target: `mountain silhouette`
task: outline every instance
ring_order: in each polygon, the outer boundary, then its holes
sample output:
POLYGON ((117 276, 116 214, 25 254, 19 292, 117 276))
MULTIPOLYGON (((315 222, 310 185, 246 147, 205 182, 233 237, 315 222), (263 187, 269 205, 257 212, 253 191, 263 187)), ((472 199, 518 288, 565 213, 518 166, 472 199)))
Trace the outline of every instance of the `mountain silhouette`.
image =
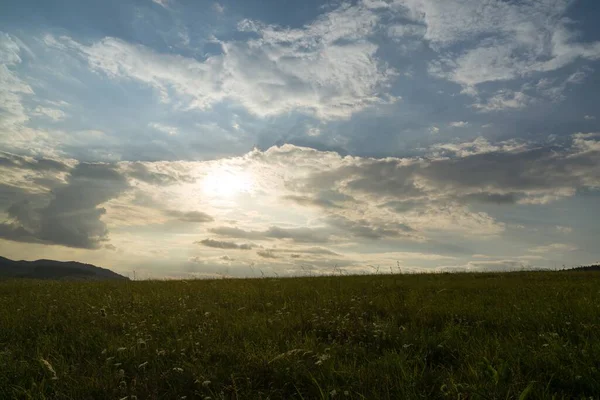
POLYGON ((129 279, 110 270, 91 265, 72 261, 64 262, 52 260, 22 261, 14 261, 0 256, 0 279, 13 279, 22 278, 33 279, 56 280, 129 280, 129 279))

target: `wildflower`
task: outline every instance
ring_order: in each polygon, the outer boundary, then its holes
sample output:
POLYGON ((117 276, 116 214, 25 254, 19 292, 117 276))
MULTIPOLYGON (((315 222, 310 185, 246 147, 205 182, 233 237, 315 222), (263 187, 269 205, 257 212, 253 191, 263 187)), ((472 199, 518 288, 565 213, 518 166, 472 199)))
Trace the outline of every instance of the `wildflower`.
POLYGON ((57 374, 50 362, 42 358, 40 360, 44 366, 52 376, 51 380, 56 380, 58 379, 57 374))
POLYGON ((206 388, 210 386, 211 382, 210 380, 206 380, 202 382, 202 386, 206 388))
POLYGON ((180 373, 184 372, 183 371, 183 369, 179 367, 175 367, 174 369, 173 367, 173 371, 180 373))
POLYGON ((337 391, 334 389, 330 391, 330 396, 333 397, 337 396, 337 391))

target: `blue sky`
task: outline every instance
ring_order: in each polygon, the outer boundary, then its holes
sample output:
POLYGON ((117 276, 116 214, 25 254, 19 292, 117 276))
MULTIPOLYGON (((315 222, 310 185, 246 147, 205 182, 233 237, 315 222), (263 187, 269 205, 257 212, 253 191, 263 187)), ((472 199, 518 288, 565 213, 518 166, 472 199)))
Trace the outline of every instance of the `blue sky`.
POLYGON ((253 275, 257 266, 270 273, 292 274, 309 269, 325 274, 337 265, 352 273, 371 269, 368 264, 409 270, 487 270, 586 264, 600 260, 594 241, 599 233, 593 218, 599 204, 600 168, 599 73, 600 57, 599 6, 592 0, 483 1, 469 0, 367 0, 344 2, 138 0, 103 2, 94 6, 78 1, 24 1, 0 7, 0 253, 15 258, 79 259, 123 271, 144 270, 147 276, 253 275))

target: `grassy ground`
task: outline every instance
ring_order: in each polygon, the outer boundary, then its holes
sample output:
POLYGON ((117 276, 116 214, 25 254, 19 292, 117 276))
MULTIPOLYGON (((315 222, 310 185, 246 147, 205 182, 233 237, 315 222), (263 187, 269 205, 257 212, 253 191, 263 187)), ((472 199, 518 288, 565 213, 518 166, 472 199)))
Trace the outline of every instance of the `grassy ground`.
POLYGON ((276 279, 148 282, 64 283, 21 281, 0 283, 0 399, 22 398, 71 399, 222 399, 476 399, 599 398, 600 386, 600 275, 592 272, 525 272, 505 274, 402 275, 276 279))

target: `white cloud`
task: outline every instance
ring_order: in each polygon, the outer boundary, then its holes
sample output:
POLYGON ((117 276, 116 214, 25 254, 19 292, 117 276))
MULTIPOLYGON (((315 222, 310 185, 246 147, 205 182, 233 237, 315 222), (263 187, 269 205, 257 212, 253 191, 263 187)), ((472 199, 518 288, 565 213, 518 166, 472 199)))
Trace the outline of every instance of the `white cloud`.
POLYGON ((154 3, 159 5, 165 8, 168 8, 169 4, 171 0, 152 0, 154 3))
POLYGON ((176 127, 171 126, 159 123, 150 123, 148 126, 159 131, 168 134, 166 135, 174 136, 178 134, 178 128, 176 127))
POLYGON ((585 115, 584 118, 584 119, 589 121, 596 120, 596 117, 594 116, 589 115, 585 115))
POLYGON ((579 43, 575 32, 570 29, 569 21, 565 16, 571 0, 551 0, 515 2, 467 0, 395 0, 394 7, 414 21, 427 27, 424 37, 442 57, 431 65, 431 72, 435 75, 446 78, 472 90, 482 82, 505 81, 528 76, 534 73, 553 71, 572 63, 578 59, 597 60, 600 56, 600 42, 579 43), (463 50, 455 51, 457 45, 462 46, 463 50))
POLYGON ((37 106, 33 111, 32 115, 43 116, 44 116, 53 120, 54 121, 58 121, 66 119, 66 115, 62 110, 54 108, 39 106, 37 106))
POLYGON ((249 111, 259 116, 267 116, 297 111, 313 114, 322 119, 348 118, 351 114, 372 105, 392 102, 396 100, 385 94, 390 79, 396 74, 376 57, 378 46, 369 40, 377 25, 378 16, 363 6, 342 6, 317 18, 313 23, 300 29, 291 29, 245 20, 239 24, 239 30, 255 33, 259 38, 244 41, 217 42, 222 46, 223 54, 210 57, 203 62, 181 56, 161 54, 141 45, 133 45, 115 38, 106 38, 89 46, 77 43, 69 38, 47 38, 46 43, 58 49, 78 52, 87 59, 91 67, 112 77, 133 79, 155 87, 164 103, 171 101, 170 91, 176 92, 192 108, 206 109, 219 102, 230 100, 240 103, 249 111))
POLYGON ((430 133, 435 134, 439 133, 440 129, 436 126, 433 126, 429 128, 430 133))
POLYGON ((574 251, 578 249, 578 247, 571 244, 556 243, 552 244, 543 246, 539 246, 529 249, 529 252, 538 253, 561 253, 574 251))
POLYGON ((14 72, 14 68, 22 62, 20 55, 20 47, 17 39, 5 33, 0 32, 0 129, 1 127, 0 135, 9 135, 16 128, 27 122, 29 118, 25 109, 22 103, 23 96, 34 94, 33 89, 14 72))
POLYGON ((217 2, 216 2, 214 3, 213 4, 213 10, 220 14, 223 14, 225 10, 225 7, 221 4, 217 2))
POLYGON ((456 121, 454 122, 450 122, 449 125, 451 127, 460 128, 465 127, 469 125, 469 123, 465 121, 456 121))
POLYGON ((573 232, 573 230, 571 227, 558 225, 555 228, 558 232, 566 234, 569 234, 573 232))
POLYGON ((442 143, 431 146, 431 149, 435 155, 442 155, 445 153, 450 153, 460 157, 464 157, 474 155, 500 151, 503 152, 512 152, 526 150, 526 144, 512 140, 497 143, 493 144, 483 137, 480 136, 470 142, 450 143, 442 143))
POLYGON ((486 101, 482 103, 475 103, 473 107, 483 112, 501 111, 508 109, 522 109, 534 102, 534 99, 530 96, 522 92, 517 92, 510 90, 501 90, 486 101))

